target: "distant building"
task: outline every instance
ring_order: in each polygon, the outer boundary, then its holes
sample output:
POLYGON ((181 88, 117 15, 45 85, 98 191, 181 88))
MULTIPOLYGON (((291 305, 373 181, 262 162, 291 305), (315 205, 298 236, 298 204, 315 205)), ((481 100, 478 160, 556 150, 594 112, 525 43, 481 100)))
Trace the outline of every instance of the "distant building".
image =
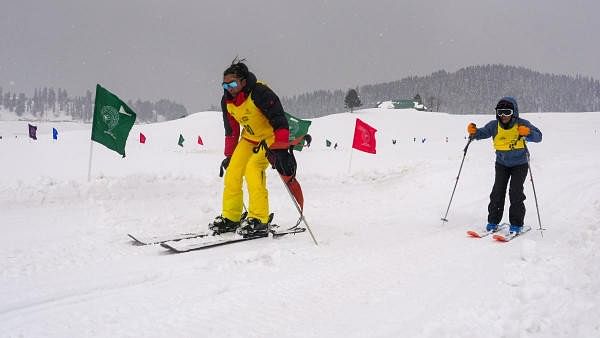
POLYGON ((423 105, 411 99, 399 99, 401 100, 386 101, 380 102, 377 106, 378 108, 397 109, 415 109, 420 111, 424 111, 428 108, 423 105))

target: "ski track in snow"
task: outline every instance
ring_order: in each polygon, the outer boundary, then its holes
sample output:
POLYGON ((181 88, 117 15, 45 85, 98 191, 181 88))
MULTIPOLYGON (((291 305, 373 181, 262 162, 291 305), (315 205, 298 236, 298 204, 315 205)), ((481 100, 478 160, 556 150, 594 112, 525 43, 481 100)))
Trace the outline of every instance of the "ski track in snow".
MULTIPOLYGON (((378 156, 355 153, 349 171, 349 153, 343 148, 352 135, 336 126, 352 125, 354 117, 347 114, 316 119, 311 129, 316 144, 296 156, 301 164, 299 178, 304 190, 306 217, 321 245, 315 247, 307 233, 272 239, 262 239, 197 252, 170 254, 158 245, 133 246, 126 233, 160 235, 206 230, 206 224, 220 211, 222 180, 215 177, 221 157, 222 130, 203 131, 204 151, 182 150, 157 142, 147 149, 129 141, 127 158, 120 161, 96 147, 98 165, 91 183, 86 182, 78 158, 85 155, 86 146, 45 143, 38 145, 11 140, 0 146, 0 156, 23 161, 0 170, 0 228, 2 232, 0 274, 0 337, 132 337, 197 336, 240 337, 499 337, 591 337, 600 335, 600 254, 598 250, 600 230, 600 159, 597 154, 600 135, 579 135, 578 148, 562 144, 577 131, 600 122, 600 114, 532 114, 528 118, 544 132, 544 142, 531 146, 533 173, 545 232, 540 236, 530 179, 526 180, 526 221, 534 230, 510 243, 467 238, 465 231, 484 224, 493 176, 493 156, 489 140, 471 143, 446 224, 440 221, 448 202, 466 142, 461 135, 444 144, 445 130, 464 127, 471 119, 482 125, 490 116, 455 116, 417 113, 408 115, 409 123, 393 124, 388 111, 366 110, 356 115, 378 127, 378 156), (66 162, 60 165, 49 164, 42 175, 29 167, 36 160, 22 157, 21 152, 41 153, 45 149, 66 162), (412 143, 410 126, 430 126, 426 144, 412 143), (341 144, 336 152, 318 144, 327 137, 341 144), (387 143, 387 136, 408 135, 396 148, 387 143), (76 155, 66 155, 51 147, 69 149, 76 155)), ((275 224, 294 225, 297 214, 279 180, 270 169, 268 176, 271 209, 276 212, 275 224)), ((219 125, 218 117, 201 112, 190 120, 145 126, 149 140, 167 140, 180 125, 219 125)), ((62 134, 68 140, 86 139, 86 133, 74 129, 62 134)))

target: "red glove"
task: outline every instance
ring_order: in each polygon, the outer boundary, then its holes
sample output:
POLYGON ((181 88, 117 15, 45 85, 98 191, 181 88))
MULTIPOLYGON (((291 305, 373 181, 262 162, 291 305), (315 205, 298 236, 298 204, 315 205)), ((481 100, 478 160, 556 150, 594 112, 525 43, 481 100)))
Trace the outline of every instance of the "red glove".
POLYGON ((237 145, 239 139, 240 131, 240 127, 239 123, 235 120, 231 114, 227 114, 227 118, 230 126, 231 126, 231 135, 225 135, 225 140, 224 155, 227 157, 231 157, 237 145))
POLYGON ((239 136, 235 135, 231 135, 229 136, 225 136, 225 140, 224 155, 227 157, 231 157, 237 145, 239 136))
POLYGON ((289 145, 289 137, 290 133, 288 129, 281 128, 274 131, 275 138, 274 142, 269 148, 273 150, 276 149, 288 149, 289 145))
POLYGON ((525 137, 529 135, 530 133, 530 128, 526 126, 523 125, 519 125, 517 129, 520 136, 525 136, 525 137))
POLYGON ((467 127, 468 134, 472 137, 476 135, 477 129, 476 124, 472 123, 469 123, 467 127))

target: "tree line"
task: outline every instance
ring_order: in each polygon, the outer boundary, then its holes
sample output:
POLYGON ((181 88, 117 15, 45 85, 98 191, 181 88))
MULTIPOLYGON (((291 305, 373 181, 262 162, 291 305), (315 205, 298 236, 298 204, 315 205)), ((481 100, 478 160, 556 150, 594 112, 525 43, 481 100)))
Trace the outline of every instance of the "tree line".
MULTIPOLYGON (((70 97, 66 89, 58 88, 36 88, 32 97, 28 97, 23 93, 12 92, 8 91, 4 92, 2 87, 0 87, 0 106, 6 110, 14 113, 19 117, 29 113, 34 119, 47 120, 51 120, 63 117, 69 117, 73 120, 87 122, 91 122, 93 115, 93 96, 91 91, 87 90, 84 96, 78 96, 70 97)), ((138 100, 134 101, 129 100, 127 103, 136 113, 138 122, 152 122, 175 119, 187 115, 187 109, 182 105, 166 99, 161 99, 155 102, 138 100)))
MULTIPOLYGON (((537 72, 523 67, 500 65, 469 66, 452 73, 441 70, 426 76, 412 76, 396 81, 363 86, 356 88, 363 108, 374 107, 382 101, 413 98, 418 93, 422 99, 423 103, 429 110, 459 114, 492 113, 496 103, 503 96, 512 96, 517 99, 520 111, 535 112, 569 112, 600 111, 600 81, 592 78, 579 75, 571 76, 537 72)), ((309 118, 347 111, 348 106, 345 100, 350 91, 340 90, 320 90, 290 97, 283 97, 282 102, 286 111, 301 117, 309 118)))

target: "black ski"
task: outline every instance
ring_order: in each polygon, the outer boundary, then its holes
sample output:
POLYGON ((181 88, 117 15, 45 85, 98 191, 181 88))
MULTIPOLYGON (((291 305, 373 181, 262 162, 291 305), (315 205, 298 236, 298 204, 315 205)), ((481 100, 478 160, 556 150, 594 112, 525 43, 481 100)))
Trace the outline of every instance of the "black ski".
MULTIPOLYGON (((167 242, 171 242, 189 239, 199 238, 203 237, 212 236, 216 234, 214 230, 210 230, 212 223, 209 223, 209 231, 204 232, 184 233, 173 235, 155 235, 151 236, 139 235, 127 234, 133 240, 135 244, 140 245, 148 245, 159 244, 167 242)), ((243 212, 241 216, 241 221, 247 216, 247 212, 243 212)), ((274 215, 270 214, 270 221, 274 215)))
POLYGON ((167 249, 171 252, 178 253, 182 253, 192 251, 202 250, 235 243, 269 237, 270 234, 272 238, 279 238, 286 235, 300 233, 306 231, 306 228, 293 227, 289 229, 277 231, 278 230, 270 230, 266 233, 256 234, 248 236, 243 236, 236 233, 227 233, 219 235, 215 235, 210 237, 189 239, 189 240, 172 241, 160 243, 161 246, 167 249))
MULTIPOLYGON (((300 233, 304 232, 308 229, 301 227, 296 226, 291 228, 282 230, 278 230, 272 229, 270 231, 274 238, 278 238, 284 236, 284 235, 300 233)), ((278 225, 274 225, 275 228, 278 225)))
POLYGON ((202 237, 208 236, 212 234, 212 230, 211 232, 186 233, 173 235, 151 236, 138 235, 126 234, 138 245, 150 245, 173 241, 177 241, 202 237))
POLYGON ((230 236, 216 235, 211 238, 211 240, 205 241, 186 240, 160 243, 161 246, 175 253, 182 253, 186 252, 206 249, 224 245, 268 237, 268 233, 264 234, 249 236, 246 237, 236 234, 231 233, 230 236))

